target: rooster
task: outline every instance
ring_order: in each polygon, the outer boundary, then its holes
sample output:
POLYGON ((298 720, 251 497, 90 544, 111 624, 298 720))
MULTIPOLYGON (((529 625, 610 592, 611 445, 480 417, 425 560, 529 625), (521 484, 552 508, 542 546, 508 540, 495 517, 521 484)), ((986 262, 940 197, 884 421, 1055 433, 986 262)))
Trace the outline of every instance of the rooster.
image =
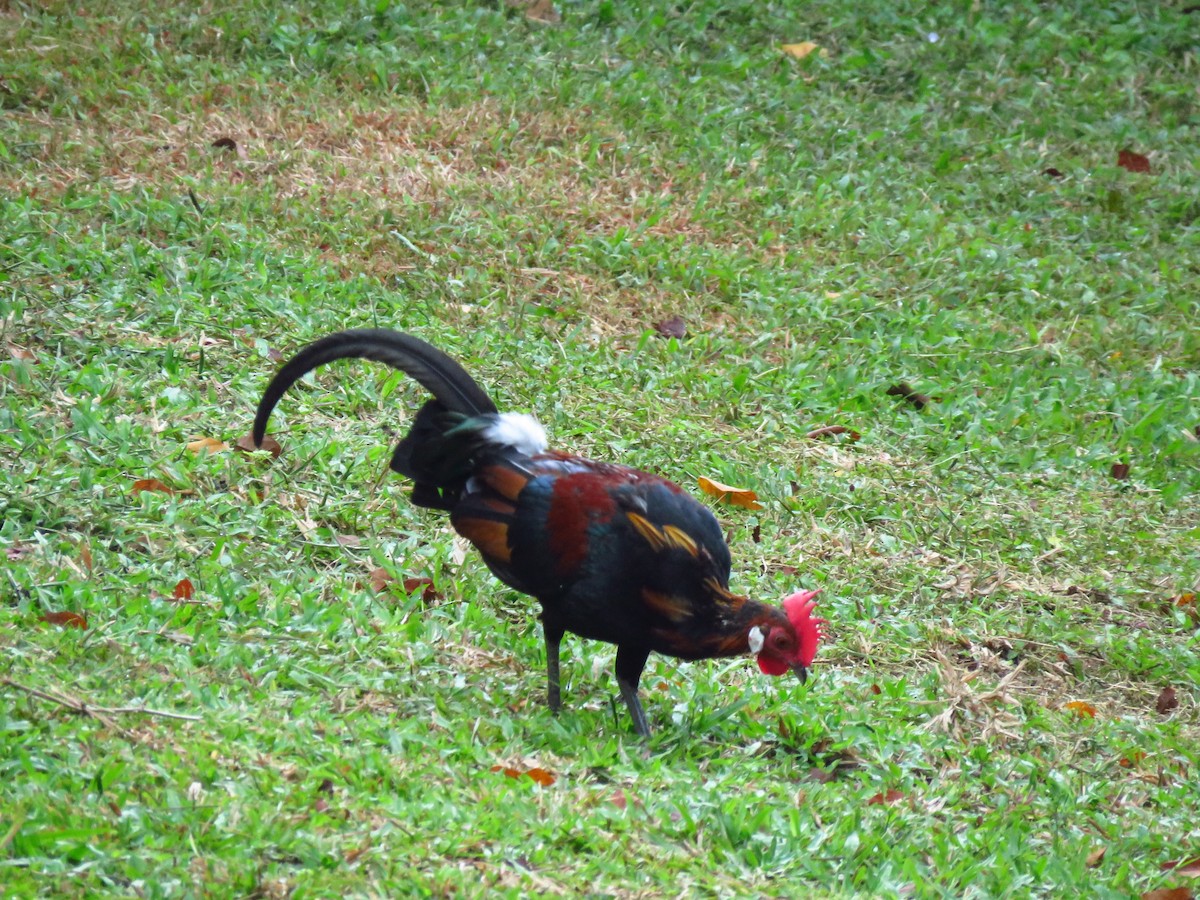
POLYGON ((566 632, 616 645, 616 681, 638 734, 648 738, 651 730, 638 695, 639 681, 651 651, 687 660, 755 654, 761 671, 774 677, 793 670, 803 683, 823 636, 824 620, 813 617, 815 590, 792 594, 777 607, 750 600, 727 589, 732 559, 716 517, 703 505, 665 478, 627 467, 548 450, 545 431, 530 415, 500 412, 484 390, 449 356, 413 336, 386 329, 355 329, 332 334, 305 347, 275 374, 258 406, 252 434, 256 445, 261 444, 271 412, 290 386, 312 369, 343 358, 364 358, 384 363, 406 373, 432 394, 393 453, 390 468, 414 482, 410 500, 418 506, 447 511, 454 529, 477 548, 490 570, 505 584, 540 601, 546 651, 548 705, 556 714, 560 708, 560 644, 566 632))

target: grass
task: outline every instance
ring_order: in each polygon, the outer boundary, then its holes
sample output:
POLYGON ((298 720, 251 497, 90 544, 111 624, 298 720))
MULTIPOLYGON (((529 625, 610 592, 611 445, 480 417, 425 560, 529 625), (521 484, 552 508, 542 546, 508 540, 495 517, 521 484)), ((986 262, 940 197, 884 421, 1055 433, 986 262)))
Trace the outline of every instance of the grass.
POLYGON ((1163 865, 1200 856, 1200 615, 1189 597, 1200 587, 1200 275, 1195 18, 1182 4, 1009 4, 561 3, 561 24, 540 24, 507 4, 229 3, 172 9, 116 1, 85 13, 68 4, 10 4, 0 17, 0 279, 0 445, 5 566, 0 611, 0 882, 4 896, 988 896, 1128 896, 1190 882, 1163 865), (763 510, 717 509, 735 552, 734 588, 762 597, 819 586, 833 635, 808 686, 760 678, 748 660, 687 664, 652 658, 643 693, 656 736, 640 745, 615 699, 611 647, 568 641, 564 714, 548 715, 534 603, 502 588, 438 517, 413 509, 385 461, 420 398, 412 384, 364 363, 325 370, 286 398, 272 421, 284 454, 191 453, 190 440, 240 438, 279 355, 343 325, 388 325, 421 335, 461 359, 505 408, 535 411, 560 448, 661 472, 694 489, 700 474, 757 490, 763 510), (935 399, 921 410, 885 391, 902 380, 935 399), (827 423, 854 427, 861 441, 804 437, 827 423), (805 39, 828 50, 796 62, 777 48, 805 39), (1118 167, 1121 149, 1149 155, 1149 174, 1118 167), (39 621, 61 611, 86 617, 84 630, 39 621), (653 324, 680 315, 684 339, 658 336, 653 324), (175 492, 132 492, 141 478, 160 479, 175 492), (429 596, 402 589, 409 577, 432 579, 429 596))

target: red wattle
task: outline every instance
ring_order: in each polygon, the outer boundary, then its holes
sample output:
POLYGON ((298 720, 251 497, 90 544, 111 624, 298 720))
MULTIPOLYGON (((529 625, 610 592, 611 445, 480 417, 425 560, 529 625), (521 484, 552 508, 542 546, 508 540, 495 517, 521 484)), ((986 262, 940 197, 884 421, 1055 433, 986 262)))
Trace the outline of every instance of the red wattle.
POLYGON ((762 672, 768 675, 774 676, 778 676, 782 675, 788 671, 790 667, 787 663, 777 657, 760 654, 757 658, 758 664, 762 672))

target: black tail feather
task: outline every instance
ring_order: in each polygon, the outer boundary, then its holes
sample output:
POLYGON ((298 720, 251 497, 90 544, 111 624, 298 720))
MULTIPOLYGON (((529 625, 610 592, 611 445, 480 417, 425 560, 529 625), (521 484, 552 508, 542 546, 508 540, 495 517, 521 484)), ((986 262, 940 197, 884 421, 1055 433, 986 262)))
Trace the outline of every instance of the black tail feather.
POLYGON ((272 410, 288 388, 308 372, 324 364, 346 358, 362 358, 382 362, 406 373, 433 394, 443 411, 471 416, 497 412, 496 406, 486 393, 457 362, 441 351, 415 337, 388 329, 354 329, 336 333, 309 344, 279 370, 268 386, 257 408, 252 434, 256 446, 262 442, 272 410))

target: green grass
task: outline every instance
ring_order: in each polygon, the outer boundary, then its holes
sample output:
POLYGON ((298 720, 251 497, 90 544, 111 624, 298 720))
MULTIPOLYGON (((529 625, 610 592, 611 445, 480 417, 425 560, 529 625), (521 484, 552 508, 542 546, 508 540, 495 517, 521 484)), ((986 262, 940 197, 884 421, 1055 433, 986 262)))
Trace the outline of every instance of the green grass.
POLYGON ((562 2, 560 25, 537 24, 506 4, 228 3, 167 9, 117 0, 86 14, 69 5, 9 5, 1 15, 0 98, 0 546, 0 894, 7 896, 1063 896, 1124 897, 1189 881, 1161 866, 1200 855, 1200 613, 1175 599, 1200 589, 1200 286, 1196 16, 1180 4, 1034 4, 562 2), (820 586, 832 636, 808 685, 759 677, 751 660, 687 664, 653 658, 643 688, 654 739, 638 743, 616 698, 610 646, 568 640, 564 713, 548 714, 536 604, 500 586, 439 517, 413 509, 386 459, 421 397, 411 383, 363 363, 326 369, 287 395, 272 422, 284 455, 192 454, 189 440, 243 436, 278 355, 343 325, 387 325, 420 335, 458 357, 504 407, 536 412, 559 448, 660 471, 690 488, 700 474, 757 490, 764 510, 716 509, 734 546, 734 588, 765 599, 820 586), (374 569, 435 582, 430 598, 369 584, 374 569), (900 380, 937 399, 920 411, 885 391, 900 380), (861 441, 805 439, 824 424, 850 425, 861 441), (796 62, 777 47, 805 39, 830 51, 796 62), (652 325, 677 314, 688 323, 684 340, 660 338, 652 325), (1150 175, 1117 166, 1124 149, 1150 155, 1150 175), (64 610, 86 616, 85 630, 39 622, 64 610), (158 478, 180 493, 132 493, 140 478, 158 478), (492 767, 551 772, 548 787, 492 767), (189 603, 171 597, 182 577, 197 588, 189 603), (1177 709, 1155 709, 1163 688, 1175 688, 1177 709))

